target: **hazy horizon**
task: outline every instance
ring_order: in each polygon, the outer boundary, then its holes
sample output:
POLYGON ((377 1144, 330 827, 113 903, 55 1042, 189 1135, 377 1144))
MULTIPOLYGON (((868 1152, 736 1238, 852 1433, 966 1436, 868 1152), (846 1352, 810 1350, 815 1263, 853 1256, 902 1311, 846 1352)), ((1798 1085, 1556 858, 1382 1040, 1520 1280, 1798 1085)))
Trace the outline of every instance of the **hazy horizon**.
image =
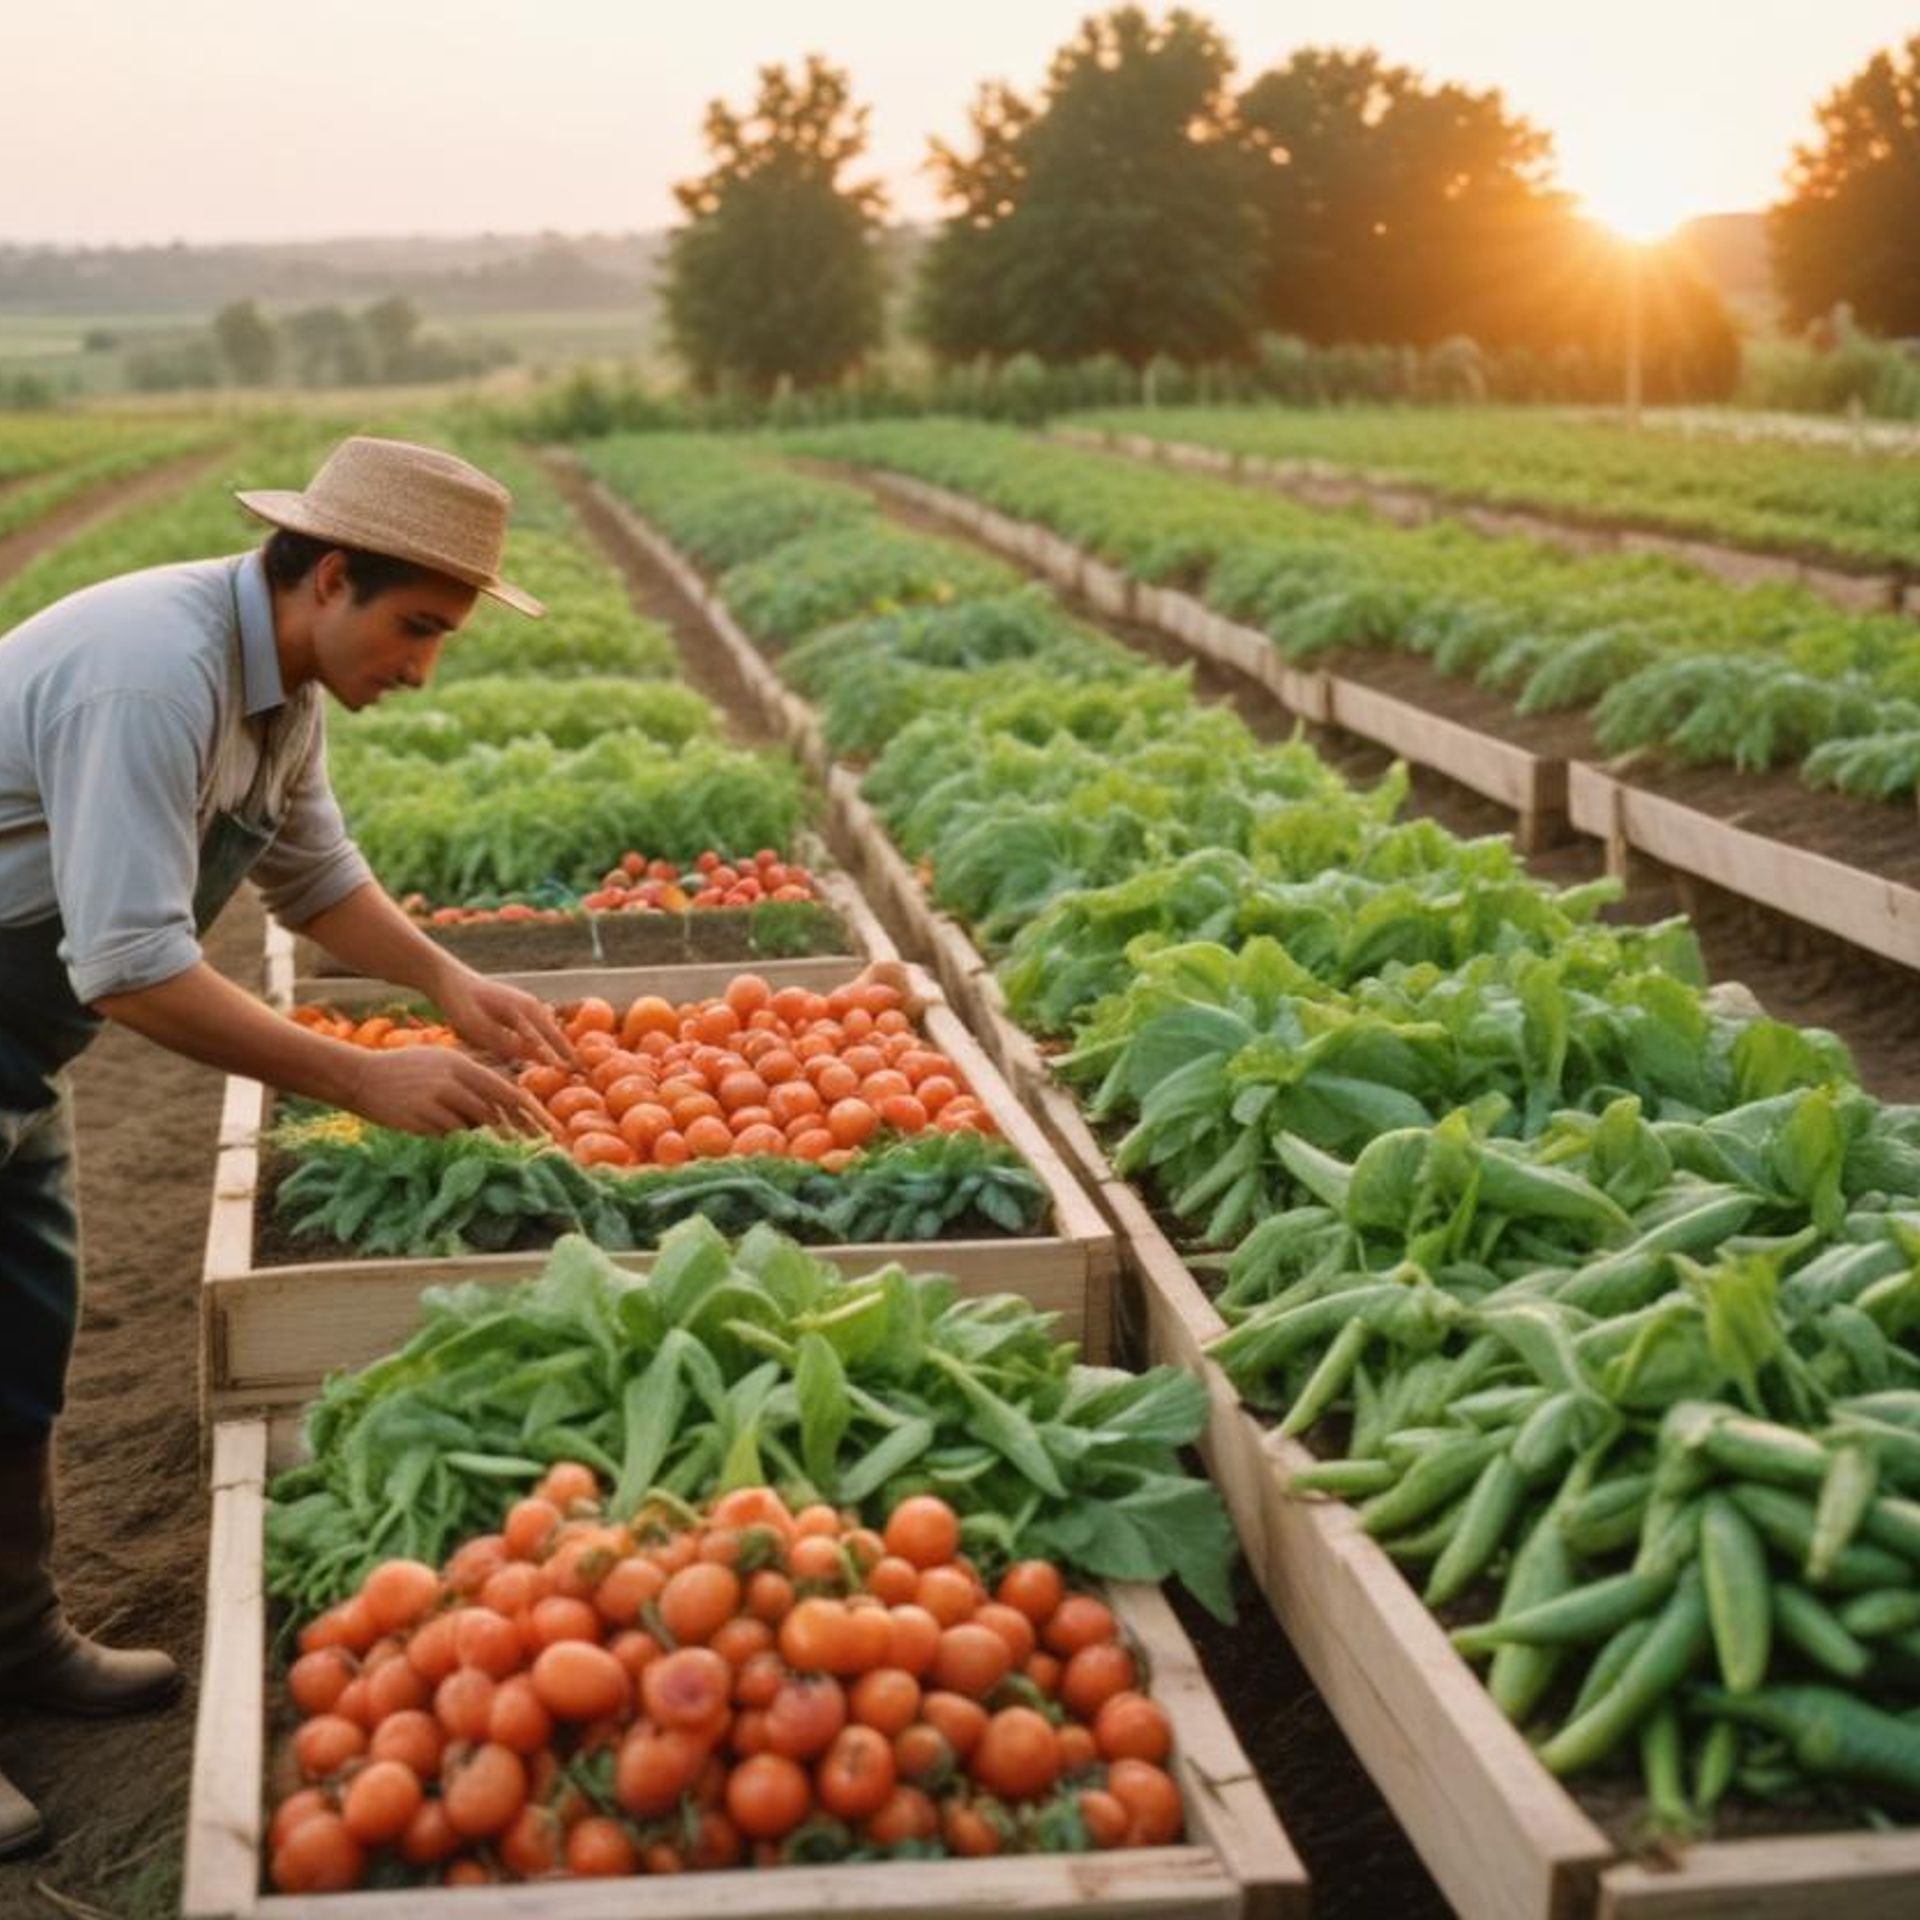
MULTIPOLYGON (((601 0, 410 0, 404 9, 340 0, 312 27, 239 0, 190 0, 163 10, 128 0, 81 0, 9 26, 16 82, 0 132, 0 243, 70 246, 231 245, 557 233, 617 235, 660 231, 678 218, 669 187, 702 165, 698 123, 709 98, 747 99, 758 66, 819 51, 850 70, 857 99, 874 107, 867 171, 888 184, 894 221, 926 222, 941 212, 922 167, 929 135, 963 141, 966 107, 980 81, 997 77, 1036 93, 1049 56, 1093 7, 980 0, 948 23, 936 50, 910 22, 865 0, 825 0, 796 28, 793 9, 738 0, 650 25, 661 10, 601 0)), ((1443 14, 1414 0, 1298 0, 1279 21, 1251 0, 1199 7, 1235 48, 1240 85, 1302 45, 1368 45, 1435 80, 1501 90, 1509 107, 1554 135, 1559 180, 1600 216, 1651 231, 1709 214, 1754 211, 1776 197, 1792 145, 1812 132, 1814 102, 1916 26, 1906 0, 1842 0, 1817 11, 1782 0, 1678 8, 1633 0, 1542 32, 1538 10, 1514 0, 1480 0, 1443 14)))

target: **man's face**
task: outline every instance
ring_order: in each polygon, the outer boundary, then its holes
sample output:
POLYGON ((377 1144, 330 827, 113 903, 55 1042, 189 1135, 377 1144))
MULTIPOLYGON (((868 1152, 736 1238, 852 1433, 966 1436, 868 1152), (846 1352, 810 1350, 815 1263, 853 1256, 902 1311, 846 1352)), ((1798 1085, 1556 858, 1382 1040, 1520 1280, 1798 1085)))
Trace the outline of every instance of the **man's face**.
POLYGON ((362 603, 354 599, 342 554, 324 555, 312 575, 315 599, 314 654, 319 679, 350 711, 367 707, 398 686, 421 687, 430 679, 444 638, 467 619, 479 594, 473 587, 436 575, 383 591, 362 603))

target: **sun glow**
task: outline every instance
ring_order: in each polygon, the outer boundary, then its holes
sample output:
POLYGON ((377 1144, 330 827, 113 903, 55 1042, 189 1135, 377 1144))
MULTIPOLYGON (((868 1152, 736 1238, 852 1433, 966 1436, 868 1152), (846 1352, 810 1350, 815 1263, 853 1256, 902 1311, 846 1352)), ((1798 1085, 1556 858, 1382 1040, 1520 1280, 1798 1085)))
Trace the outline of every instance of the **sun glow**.
POLYGON ((1621 238, 1638 246, 1652 246, 1670 237, 1691 214, 1676 198, 1677 181, 1654 170, 1648 158, 1635 167, 1623 168, 1617 175, 1580 194, 1581 206, 1588 216, 1621 238))

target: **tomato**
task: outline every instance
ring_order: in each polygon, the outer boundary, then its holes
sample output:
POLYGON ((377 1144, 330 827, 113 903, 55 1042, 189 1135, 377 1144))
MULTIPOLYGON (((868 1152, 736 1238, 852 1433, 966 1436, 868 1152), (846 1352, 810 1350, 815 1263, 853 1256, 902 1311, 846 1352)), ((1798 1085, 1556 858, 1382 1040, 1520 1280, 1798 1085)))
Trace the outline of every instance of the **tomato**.
POLYGON ((740 1665, 734 1683, 732 1698, 737 1707, 762 1708, 770 1704, 774 1696, 789 1677, 785 1662, 776 1651, 768 1650, 751 1655, 740 1665))
POLYGON ((489 1578, 507 1564, 508 1556, 503 1536, 497 1533, 477 1536, 463 1543, 449 1558, 442 1570, 442 1582, 452 1592, 467 1598, 475 1597, 489 1578))
POLYGON ((1096 1849, 1109 1849, 1123 1845, 1131 1819, 1126 1806, 1111 1793, 1096 1788, 1080 1791, 1077 1797, 1077 1806, 1089 1838, 1096 1849))
POLYGON ((896 1787, 885 1803, 868 1820, 864 1830, 866 1838, 875 1846, 888 1847, 905 1841, 931 1839, 939 1832, 939 1816, 933 1803, 924 1791, 914 1786, 902 1785, 896 1787))
POLYGON ((847 1097, 834 1102, 827 1113, 827 1126, 836 1146, 849 1148, 859 1146, 868 1140, 879 1127, 879 1117, 872 1106, 858 1097, 847 1097))
POLYGON ((766 1707, 766 1741, 773 1752, 792 1759, 809 1759, 825 1750, 848 1722, 847 1696, 837 1681, 825 1675, 796 1677, 781 1684, 766 1707))
POLYGON ((334 1646, 357 1655, 365 1653, 379 1635, 360 1595, 356 1595, 318 1615, 301 1630, 298 1642, 302 1654, 334 1646))
POLYGON ((365 1871, 365 1855, 340 1814, 322 1811, 302 1820, 272 1857, 269 1874, 275 1888, 284 1893, 332 1892, 356 1887, 365 1871))
POLYGON ((789 1665, 799 1672, 837 1672, 848 1648, 845 1604, 819 1596, 800 1600, 779 1624, 778 1648, 789 1665))
POLYGON ((918 1717, 922 1689, 913 1675, 900 1668, 881 1667, 863 1674, 855 1684, 850 1694, 850 1710, 855 1721, 890 1736, 897 1735, 918 1717))
POLYGON ((1071 1722, 1056 1728, 1056 1738, 1059 1749, 1062 1774, 1075 1772, 1096 1765, 1101 1757, 1092 1729, 1082 1724, 1071 1722))
POLYGON ((486 1742, 456 1764, 442 1794, 450 1825, 465 1838, 485 1838, 504 1832, 517 1816, 526 1799, 527 1775, 521 1756, 500 1743, 486 1742))
POLYGON ((833 1507, 822 1502, 817 1502, 804 1507, 795 1516, 795 1534, 800 1537, 815 1536, 837 1537, 841 1530, 840 1516, 833 1507))
MULTIPOLYGON (((709 1871, 729 1868, 739 1864, 744 1854, 742 1835, 733 1821, 715 1806, 701 1812, 693 1842, 687 1851, 686 1864, 693 1871, 709 1871)), ((720 1790, 724 1797, 724 1780, 720 1790)))
POLYGON ((527 1803, 497 1843, 497 1851, 502 1864, 518 1879, 535 1879, 555 1872, 563 1855, 567 1833, 556 1812, 549 1807, 527 1803))
POLYGON ((1057 1696, 1064 1669, 1064 1663, 1058 1656, 1042 1650, 1035 1650, 1023 1664, 1021 1670, 1025 1678, 1043 1694, 1050 1698, 1057 1696))
POLYGON ((531 1672, 532 1687, 541 1705, 558 1720, 578 1722, 597 1720, 624 1713, 631 1707, 632 1683, 624 1665, 606 1648, 577 1641, 560 1641, 548 1646, 538 1655, 531 1672))
POLYGON ((398 1760, 375 1760, 358 1771, 347 1786, 341 1805, 342 1818, 353 1838, 363 1846, 380 1846, 400 1838, 424 1799, 419 1776, 398 1760))
POLYGON ((640 1676, 646 1713, 662 1728, 699 1728, 727 1710, 734 1675, 725 1660, 708 1648, 682 1648, 649 1663, 640 1676))
POLYGON ((561 1510, 552 1502, 538 1496, 530 1496, 515 1503, 509 1510, 502 1529, 508 1553, 517 1560, 534 1560, 543 1556, 562 1518, 561 1510))
POLYGON ((348 1685, 356 1676, 359 1664, 342 1647, 325 1647, 300 1656, 289 1669, 287 1677, 288 1692, 295 1705, 303 1714, 311 1716, 331 1711, 348 1685))
POLYGON ((1129 1845, 1164 1845, 1179 1839, 1184 1818, 1177 1786, 1163 1769, 1144 1760, 1125 1758, 1113 1762, 1108 1769, 1108 1790, 1127 1810, 1129 1818, 1127 1841, 1129 1845))
POLYGON ((929 1722, 916 1721, 895 1736, 893 1744, 897 1778, 933 1791, 942 1787, 951 1776, 957 1764, 957 1758, 947 1737, 929 1722))
POLYGON ((927 1568, 920 1575, 915 1597, 917 1605, 933 1616, 944 1627, 951 1627, 969 1621, 976 1610, 978 1598, 974 1582, 957 1567, 942 1565, 927 1568))
POLYGON ((327 1792, 317 1787, 308 1786, 297 1790, 282 1800, 276 1809, 269 1825, 267 1840, 269 1855, 278 1850, 296 1827, 314 1813, 335 1811, 327 1792))
POLYGON ((943 1634, 933 1663, 932 1678, 935 1687, 981 1700, 994 1689, 1012 1668, 1012 1654, 1005 1640, 989 1628, 972 1622, 950 1627, 943 1634))
POLYGON ((439 1574, 433 1568, 415 1560, 395 1559, 379 1563, 368 1575, 361 1591, 368 1613, 379 1633, 400 1632, 416 1624, 438 1601, 442 1592, 439 1574))
POLYGON ((1093 1733, 1102 1756, 1111 1762, 1129 1758, 1158 1764, 1164 1762, 1171 1750, 1172 1737, 1169 1719, 1159 1704, 1135 1691, 1116 1691, 1101 1704, 1093 1721, 1093 1733))
POLYGON ((698 1735, 679 1729, 656 1730, 643 1724, 635 1726, 621 1744, 616 1764, 614 1793, 622 1808, 639 1818, 652 1819, 670 1811, 683 1792, 690 1788, 708 1759, 709 1747, 698 1735))
POLYGON ((986 1790, 1005 1800, 1036 1799, 1052 1790, 1060 1770, 1059 1750, 1053 1725, 1032 1708, 1016 1706, 1003 1709, 991 1717, 968 1761, 973 1778, 986 1790))
POLYGON ((890 1606, 899 1606, 913 1601, 918 1586, 919 1572, 911 1562, 897 1555, 888 1554, 877 1561, 867 1570, 865 1580, 867 1590, 890 1606))
POLYGON ((659 1618, 669 1634, 682 1645, 706 1643, 738 1611, 742 1597, 741 1581, 729 1566, 699 1561, 670 1575, 658 1599, 659 1618))
POLYGON ((629 1006, 621 1023, 620 1037, 623 1047, 633 1048, 646 1034, 657 1033, 670 1037, 677 1032, 679 1022, 677 1012, 669 1002, 658 996, 640 996, 629 1006))
POLYGON ((1066 1662, 1059 1687, 1059 1700, 1078 1718, 1091 1723, 1106 1701, 1134 1687, 1138 1676, 1132 1655, 1117 1642, 1098 1642, 1074 1652, 1066 1662))
POLYGON ((640 1555, 628 1555, 613 1566, 593 1589, 592 1603, 599 1617, 611 1626, 630 1627, 638 1620, 641 1608, 661 1594, 667 1578, 652 1561, 640 1555))
POLYGON ((971 1755, 988 1723, 988 1712, 976 1701, 951 1692, 933 1691, 924 1695, 921 1707, 922 1718, 942 1733, 957 1756, 964 1760, 971 1755))
POLYGON ((745 1615, 730 1618, 717 1630, 708 1643, 731 1666, 738 1669, 757 1654, 773 1650, 774 1630, 764 1621, 745 1615))
POLYGON ((653 1635, 640 1629, 634 1628, 617 1633, 608 1645, 608 1649, 636 1682, 649 1664, 663 1656, 665 1650, 653 1635))
POLYGON ((535 1603, 527 1618, 531 1650, 538 1650, 565 1641, 599 1642, 601 1620, 588 1600, 565 1595, 551 1594, 535 1603))
POLYGON ((547 1104, 548 1110, 554 1119, 565 1125, 584 1114, 606 1115, 605 1101, 598 1091, 589 1086, 573 1085, 561 1089, 547 1104))
POLYGON ((454 1740, 478 1741, 487 1738, 496 1683, 488 1674, 476 1667, 462 1667, 442 1681, 434 1694, 433 1711, 445 1733, 454 1740))
POLYGON ((948 1851, 957 1857, 986 1857, 999 1853, 1002 1841, 1000 1829, 979 1807, 958 1801, 950 1801, 941 1809, 941 1834, 948 1851))
POLYGON ((635 1873, 639 1866, 639 1858, 633 1843, 619 1822, 607 1816, 594 1815, 579 1820, 567 1834, 565 1856, 567 1873, 582 1877, 622 1877, 635 1873))
MULTIPOLYGON (((543 1567, 521 1560, 513 1560, 486 1581, 478 1597, 478 1604, 511 1619, 526 1614, 549 1590, 543 1567)), ((424 1641, 444 1623, 449 1635, 449 1645, 458 1613, 435 1617, 416 1632, 410 1645, 410 1654, 419 1665, 418 1651, 424 1641)), ((423 1674, 430 1679, 437 1676, 423 1667, 423 1674)))
POLYGON ((833 1585, 836 1589, 844 1586, 846 1569, 840 1542, 833 1537, 815 1534, 801 1537, 794 1542, 788 1554, 788 1570, 794 1581, 833 1585))
POLYGON ((513 1620, 484 1606, 461 1607, 452 1616, 452 1645, 457 1665, 476 1670, 496 1680, 520 1669, 523 1649, 520 1629, 513 1620))
POLYGON ((895 1763, 889 1738, 875 1728, 852 1724, 841 1731, 823 1756, 816 1771, 816 1788, 821 1805, 829 1812, 848 1821, 859 1821, 877 1812, 892 1793, 896 1784, 895 1763))
POLYGON ((891 1607, 888 1612, 889 1646, 885 1664, 902 1669, 917 1677, 926 1674, 932 1666, 944 1628, 939 1620, 921 1606, 910 1603, 891 1607))
POLYGON ((783 1620, 795 1604, 794 1588, 787 1576, 770 1568, 761 1568, 749 1577, 745 1591, 745 1602, 748 1612, 754 1617, 775 1626, 783 1620))
POLYGON ((396 1712, 423 1707, 431 1697, 428 1685, 405 1658, 396 1656, 365 1676, 367 1719, 369 1726, 376 1727, 396 1712))
POLYGON ((424 1780, 438 1772, 444 1752, 445 1736, 436 1718, 429 1711, 410 1709, 396 1713, 382 1721, 374 1731, 368 1749, 369 1757, 375 1761, 393 1760, 403 1763, 424 1780))
POLYGON ((708 1516, 710 1525, 745 1530, 756 1527, 768 1528, 783 1541, 792 1537, 795 1527, 793 1515, 777 1492, 763 1486, 751 1486, 737 1489, 722 1496, 712 1504, 708 1516))
POLYGON ((365 1751, 368 1743, 368 1731, 357 1722, 337 1713, 319 1715, 303 1724, 294 1736, 294 1752, 302 1773, 308 1781, 317 1781, 333 1775, 365 1751))
POLYGON ((1024 1614, 997 1601, 988 1601, 976 1609, 972 1624, 992 1631, 1007 1645, 1014 1666, 1023 1665, 1036 1650, 1037 1638, 1034 1626, 1024 1614))
MULTIPOLYGON (((930 1123, 930 1115, 922 1102, 911 1094, 901 1093, 877 1099, 877 1110, 882 1124, 895 1131, 910 1135, 924 1131, 930 1123)), ((861 1091, 871 1099, 873 1082, 883 1076, 871 1076, 861 1091)))
POLYGON ((430 1798, 423 1802, 399 1841, 398 1849, 403 1860, 417 1868, 439 1863, 459 1850, 463 1840, 448 1820, 443 1800, 430 1798))
POLYGON ((806 1817, 812 1806, 812 1792, 806 1773, 792 1760, 777 1753, 761 1753, 747 1759, 729 1775, 726 1787, 726 1813, 737 1830, 748 1838, 770 1840, 786 1835, 806 1817))
POLYGON ((576 1039, 589 1033, 612 1033, 616 1025, 614 1009, 603 999, 593 995, 581 1000, 566 1021, 568 1037, 576 1039))
POLYGON ((1116 1638, 1117 1630, 1110 1608, 1089 1594, 1070 1594, 1064 1598, 1042 1627, 1041 1638, 1048 1650, 1068 1659, 1083 1648, 1116 1638))

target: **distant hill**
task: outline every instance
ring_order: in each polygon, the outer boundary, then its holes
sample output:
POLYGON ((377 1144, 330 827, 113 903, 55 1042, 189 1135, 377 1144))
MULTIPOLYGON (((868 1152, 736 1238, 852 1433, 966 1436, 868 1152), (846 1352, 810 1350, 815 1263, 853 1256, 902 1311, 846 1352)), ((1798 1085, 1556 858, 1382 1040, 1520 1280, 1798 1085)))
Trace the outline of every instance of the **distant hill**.
POLYGON ((1718 291, 1740 322, 1761 331, 1774 331, 1780 326, 1781 310, 1770 262, 1764 213, 1752 212, 1704 216, 1686 224, 1675 238, 1674 245, 1718 291))
POLYGON ((540 235, 338 240, 207 247, 185 245, 95 249, 0 244, 0 311, 205 315, 232 300, 254 298, 275 305, 359 303, 401 294, 431 313, 452 315, 549 309, 582 310, 628 308, 648 304, 662 234, 540 235))

